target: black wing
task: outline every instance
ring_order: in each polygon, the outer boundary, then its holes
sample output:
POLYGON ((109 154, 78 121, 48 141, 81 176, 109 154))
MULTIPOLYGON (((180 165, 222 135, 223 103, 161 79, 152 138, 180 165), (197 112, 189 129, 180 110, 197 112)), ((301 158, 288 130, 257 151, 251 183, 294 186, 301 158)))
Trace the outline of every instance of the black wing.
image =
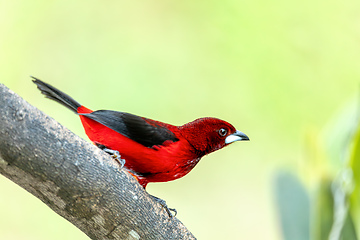
POLYGON ((81 114, 108 127, 113 130, 143 145, 147 147, 151 147, 155 145, 162 145, 165 141, 170 140, 174 142, 178 141, 175 135, 169 130, 165 127, 161 126, 155 122, 153 122, 150 120, 152 124, 148 123, 144 118, 131 114, 127 113, 108 110, 99 110, 91 113, 85 114, 81 114))

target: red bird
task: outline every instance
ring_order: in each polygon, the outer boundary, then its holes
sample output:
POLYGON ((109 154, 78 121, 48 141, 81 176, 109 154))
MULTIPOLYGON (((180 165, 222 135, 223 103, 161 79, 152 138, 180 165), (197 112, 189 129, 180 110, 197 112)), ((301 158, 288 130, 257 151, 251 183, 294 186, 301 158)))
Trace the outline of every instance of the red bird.
POLYGON ((228 122, 215 118, 200 118, 181 126, 176 126, 146 118, 134 115, 129 113, 106 110, 93 111, 83 106, 69 96, 50 85, 34 77, 33 81, 45 96, 58 102, 78 114, 80 118, 86 133, 91 141, 108 152, 112 152, 117 151, 121 154, 121 158, 125 160, 124 166, 132 175, 136 177, 140 184, 145 188, 149 182, 164 182, 174 180, 182 177, 191 171, 203 156, 220 149, 236 141, 250 140, 245 134, 237 130, 228 122))

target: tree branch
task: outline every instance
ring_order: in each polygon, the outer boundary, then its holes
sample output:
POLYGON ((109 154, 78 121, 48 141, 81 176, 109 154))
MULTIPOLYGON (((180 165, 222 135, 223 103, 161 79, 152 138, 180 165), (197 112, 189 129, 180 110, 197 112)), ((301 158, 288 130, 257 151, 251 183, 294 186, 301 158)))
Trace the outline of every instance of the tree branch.
POLYGON ((92 239, 196 239, 177 218, 171 219, 158 203, 155 203, 131 175, 124 170, 119 170, 119 165, 108 155, 96 147, 77 136, 51 118, 32 106, 12 91, 0 83, 0 173, 37 197, 57 213, 72 223, 92 239))

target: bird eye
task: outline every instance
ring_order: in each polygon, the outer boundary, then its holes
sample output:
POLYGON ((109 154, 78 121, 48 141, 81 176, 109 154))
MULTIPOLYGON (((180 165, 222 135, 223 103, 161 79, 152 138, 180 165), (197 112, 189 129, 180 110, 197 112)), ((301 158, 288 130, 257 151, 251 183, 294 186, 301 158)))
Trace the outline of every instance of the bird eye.
POLYGON ((218 132, 221 137, 223 137, 227 134, 227 130, 223 128, 221 128, 218 132))

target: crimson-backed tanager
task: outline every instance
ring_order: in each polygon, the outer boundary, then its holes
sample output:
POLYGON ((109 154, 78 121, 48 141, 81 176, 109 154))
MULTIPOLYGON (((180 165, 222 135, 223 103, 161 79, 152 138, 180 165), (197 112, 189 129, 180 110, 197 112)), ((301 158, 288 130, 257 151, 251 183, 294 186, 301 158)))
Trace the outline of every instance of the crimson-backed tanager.
POLYGON ((124 168, 133 175, 144 188, 146 187, 149 182, 164 182, 174 180, 182 177, 191 171, 203 156, 220 149, 236 141, 240 141, 249 140, 248 136, 241 132, 236 130, 230 123, 219 119, 210 117, 200 118, 181 126, 177 126, 123 112, 104 110, 93 111, 83 106, 66 94, 46 83, 34 77, 33 81, 46 97, 56 101, 78 114, 89 139, 97 145, 108 152, 117 151, 121 154, 121 159, 125 160, 124 164, 124 168))

